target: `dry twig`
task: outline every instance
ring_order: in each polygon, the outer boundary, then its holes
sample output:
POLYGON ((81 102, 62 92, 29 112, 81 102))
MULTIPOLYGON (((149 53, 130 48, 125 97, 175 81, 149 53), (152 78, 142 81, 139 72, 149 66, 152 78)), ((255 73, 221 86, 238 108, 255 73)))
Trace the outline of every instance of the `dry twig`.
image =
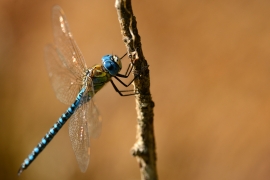
POLYGON ((136 158, 139 164, 141 173, 141 179, 146 180, 154 180, 158 179, 157 175, 156 164, 155 141, 154 135, 153 118, 153 111, 154 103, 151 96, 150 91, 150 82, 149 71, 147 63, 143 55, 143 50, 142 52, 140 37, 138 33, 136 19, 133 13, 131 4, 131 0, 116 0, 115 5, 117 12, 124 43, 125 43, 128 53, 131 59, 134 60, 134 65, 135 69, 134 73, 140 72, 140 78, 135 79, 134 84, 135 92, 139 92, 136 96, 137 123, 137 136, 136 134, 137 141, 134 145, 132 149, 132 153, 136 158))

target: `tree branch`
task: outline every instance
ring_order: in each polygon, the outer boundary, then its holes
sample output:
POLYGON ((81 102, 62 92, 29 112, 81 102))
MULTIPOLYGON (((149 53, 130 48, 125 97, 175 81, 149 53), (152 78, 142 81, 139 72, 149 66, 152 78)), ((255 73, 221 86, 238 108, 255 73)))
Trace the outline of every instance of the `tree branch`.
POLYGON ((135 96, 137 115, 137 134, 136 136, 137 140, 132 149, 132 153, 136 158, 139 164, 140 168, 141 175, 141 179, 146 180, 154 180, 158 179, 157 175, 156 164, 155 141, 154 135, 153 118, 153 113, 154 103, 151 96, 150 91, 150 81, 148 65, 143 55, 140 37, 138 33, 136 19, 133 13, 131 4, 131 0, 116 0, 115 5, 117 12, 124 43, 125 43, 129 56, 134 63, 135 70, 134 73, 140 72, 140 78, 135 79, 134 84, 135 92, 140 93, 135 96))

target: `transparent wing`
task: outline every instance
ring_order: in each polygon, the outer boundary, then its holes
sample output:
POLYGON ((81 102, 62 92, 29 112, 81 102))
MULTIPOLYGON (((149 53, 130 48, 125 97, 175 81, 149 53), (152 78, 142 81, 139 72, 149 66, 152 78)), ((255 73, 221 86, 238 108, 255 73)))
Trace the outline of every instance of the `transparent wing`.
POLYGON ((90 139, 88 127, 87 117, 87 104, 89 104, 82 101, 78 108, 72 116, 71 115, 69 126, 69 134, 74 152, 81 171, 84 172, 86 171, 89 163, 90 157, 90 139))
POLYGON ((82 54, 75 41, 72 36, 72 34, 70 31, 68 23, 63 11, 60 6, 54 6, 52 10, 52 22, 54 38, 56 48, 60 51, 62 56, 60 58, 62 61, 72 73, 75 77, 80 78, 82 78, 83 74, 87 68, 82 54))
POLYGON ((102 119, 98 110, 98 109, 95 104, 94 100, 94 96, 95 94, 93 81, 90 81, 88 87, 90 87, 89 91, 90 93, 88 94, 91 94, 90 101, 88 101, 87 106, 87 114, 86 112, 87 117, 89 133, 89 136, 92 138, 98 138, 100 135, 102 127, 102 119))
POLYGON ((88 108, 87 106, 88 111, 87 118, 89 123, 88 124, 89 134, 91 138, 98 138, 100 136, 102 128, 102 119, 99 113, 98 109, 95 104, 93 99, 90 99, 92 100, 88 103, 87 104, 88 108))
POLYGON ((71 73, 66 65, 61 61, 59 57, 62 57, 61 52, 56 50, 56 48, 51 45, 47 45, 44 50, 45 60, 45 61, 51 82, 52 85, 56 95, 59 100, 64 103, 69 105, 74 102, 75 99, 79 91, 82 84, 82 82, 78 79, 71 73))
POLYGON ((89 91, 93 91, 92 90, 88 90, 83 96, 79 106, 75 113, 71 116, 69 126, 69 134, 72 144, 73 150, 74 150, 77 161, 82 172, 86 171, 89 163, 90 157, 90 141, 91 137, 96 138, 100 135, 102 124, 101 118, 98 112, 98 110, 94 104, 92 97, 89 97, 89 91))

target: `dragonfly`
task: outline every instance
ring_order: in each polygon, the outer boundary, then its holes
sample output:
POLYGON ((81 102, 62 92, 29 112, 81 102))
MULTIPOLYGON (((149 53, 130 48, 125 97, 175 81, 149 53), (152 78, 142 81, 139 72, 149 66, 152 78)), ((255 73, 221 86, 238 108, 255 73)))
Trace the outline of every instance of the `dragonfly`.
POLYGON ((119 73, 122 68, 121 60, 127 53, 121 57, 114 55, 106 55, 102 57, 102 63, 89 68, 87 68, 84 58, 74 39, 69 27, 66 17, 60 6, 57 5, 52 8, 52 23, 54 38, 54 45, 47 45, 44 51, 47 68, 53 89, 54 89, 56 96, 62 103, 70 105, 57 121, 23 162, 18 172, 18 176, 30 165, 49 143, 55 136, 65 123, 69 120, 69 135, 72 145, 79 167, 82 172, 86 171, 89 163, 90 155, 90 139, 99 137, 102 125, 102 120, 98 110, 94 102, 94 95, 103 88, 106 83, 110 82, 117 93, 122 96, 130 96, 136 94, 133 90, 119 90, 111 78, 114 78, 127 88, 140 74, 136 73, 129 83, 125 83, 119 78, 127 78, 131 73, 134 66, 132 60, 129 65, 124 75, 119 73))

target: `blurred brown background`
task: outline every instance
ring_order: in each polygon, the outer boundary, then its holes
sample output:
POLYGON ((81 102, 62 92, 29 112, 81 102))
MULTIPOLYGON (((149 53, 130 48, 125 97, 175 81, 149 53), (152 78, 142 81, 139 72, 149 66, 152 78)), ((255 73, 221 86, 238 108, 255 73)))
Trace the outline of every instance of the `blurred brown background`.
MULTIPOLYGON (((157 166, 160 179, 209 180, 264 180, 269 179, 270 171, 270 0, 265 0, 191 1, 176 0, 172 1, 133 1, 133 9, 137 18, 139 31, 142 39, 144 54, 150 65, 152 97, 155 102, 155 131, 158 161, 157 166)), ((125 52, 113 0, 109 1, 101 0, 64 1, 40 0, 1 0, 0 5, 0 124, 0 179, 40 180, 99 179, 135 180, 140 178, 138 164, 130 154, 130 149, 135 141, 136 125, 135 101, 133 97, 121 98, 109 84, 97 95, 96 100, 103 117, 103 128, 101 138, 92 142, 92 148, 90 164, 86 173, 81 173, 77 164, 68 135, 67 124, 30 167, 18 178, 17 171, 23 161, 67 107, 57 100, 50 83, 43 58, 43 48, 48 43, 52 43, 51 9, 54 4, 58 4, 64 9, 74 36, 85 57, 88 66, 99 63, 103 54, 114 53, 122 56, 125 52)))

